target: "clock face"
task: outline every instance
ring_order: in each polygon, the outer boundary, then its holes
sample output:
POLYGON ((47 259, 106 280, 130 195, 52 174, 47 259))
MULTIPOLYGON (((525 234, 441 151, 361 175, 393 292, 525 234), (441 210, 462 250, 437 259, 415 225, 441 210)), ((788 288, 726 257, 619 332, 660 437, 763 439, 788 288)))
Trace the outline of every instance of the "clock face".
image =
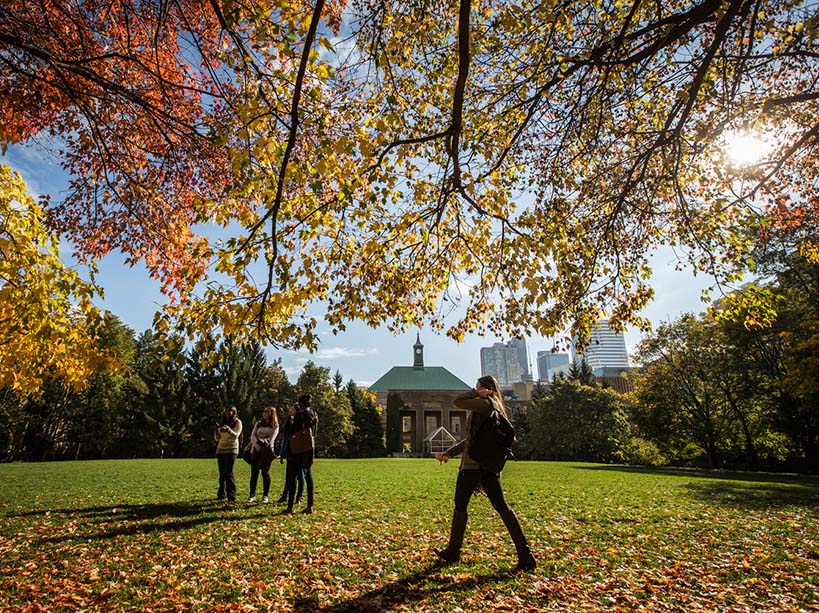
POLYGON ((421 348, 416 348, 416 351, 415 349, 416 354, 420 354, 421 352, 421 348))

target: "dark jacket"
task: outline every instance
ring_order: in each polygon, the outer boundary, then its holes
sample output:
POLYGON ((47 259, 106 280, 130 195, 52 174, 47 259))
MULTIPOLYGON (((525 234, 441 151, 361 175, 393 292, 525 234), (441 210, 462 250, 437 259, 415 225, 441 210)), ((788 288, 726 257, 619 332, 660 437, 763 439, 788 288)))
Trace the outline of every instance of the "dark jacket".
POLYGON ((466 437, 447 450, 446 453, 451 457, 461 454, 460 470, 475 469, 481 469, 480 464, 471 458, 468 453, 468 446, 471 433, 479 429, 483 421, 492 411, 495 407, 490 399, 481 397, 476 389, 472 389, 458 396, 453 401, 454 407, 468 411, 465 432, 466 437))
MULTIPOLYGON (((296 412, 292 419, 292 424, 288 419, 287 429, 288 437, 306 428, 311 428, 314 438, 317 431, 318 418, 315 412, 310 409, 304 409, 296 412)), ((314 449, 298 454, 293 454, 289 449, 289 443, 287 451, 289 457, 296 457, 309 456, 307 466, 312 463, 312 459, 314 456, 314 449)))

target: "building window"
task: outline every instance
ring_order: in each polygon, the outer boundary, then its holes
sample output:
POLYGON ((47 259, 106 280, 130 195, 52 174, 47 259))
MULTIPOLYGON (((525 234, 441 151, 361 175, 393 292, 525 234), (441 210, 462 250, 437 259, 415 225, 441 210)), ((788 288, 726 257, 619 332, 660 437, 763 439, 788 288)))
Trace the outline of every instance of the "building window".
POLYGON ((406 433, 412 431, 412 416, 402 416, 402 432, 406 433))
POLYGON ((457 435, 461 433, 461 420, 460 416, 452 416, 451 420, 452 434, 457 435))
POLYGON ((427 415, 425 418, 425 434, 429 434, 433 432, 437 429, 437 418, 433 415, 427 415))

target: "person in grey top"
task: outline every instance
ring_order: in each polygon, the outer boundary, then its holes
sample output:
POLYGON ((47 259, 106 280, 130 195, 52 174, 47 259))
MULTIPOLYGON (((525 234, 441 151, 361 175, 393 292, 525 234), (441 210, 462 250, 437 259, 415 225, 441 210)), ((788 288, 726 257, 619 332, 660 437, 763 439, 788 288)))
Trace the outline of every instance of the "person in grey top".
POLYGON ((263 484, 263 495, 262 502, 267 504, 270 486, 270 466, 275 457, 274 443, 279 431, 279 424, 275 409, 271 407, 265 407, 262 412, 261 420, 256 423, 250 435, 250 440, 252 444, 251 452, 251 470, 249 503, 254 503, 259 474, 261 471, 263 484))
POLYGON ((225 409, 221 420, 217 425, 215 437, 217 443, 216 455, 219 471, 219 486, 217 496, 218 501, 227 498, 228 502, 236 502, 236 485, 233 470, 235 462, 239 452, 239 438, 242 432, 242 423, 237 414, 236 408, 232 406, 225 409))

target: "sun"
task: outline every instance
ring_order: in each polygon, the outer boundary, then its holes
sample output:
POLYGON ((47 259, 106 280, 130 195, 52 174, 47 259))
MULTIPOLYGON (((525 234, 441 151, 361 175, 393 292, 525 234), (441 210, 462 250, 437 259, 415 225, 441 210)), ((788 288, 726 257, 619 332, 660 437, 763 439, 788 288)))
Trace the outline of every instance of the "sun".
POLYGON ((763 160, 770 152, 773 145, 757 133, 746 131, 729 131, 724 136, 725 141, 724 149, 728 159, 734 167, 746 167, 754 165, 763 160))

